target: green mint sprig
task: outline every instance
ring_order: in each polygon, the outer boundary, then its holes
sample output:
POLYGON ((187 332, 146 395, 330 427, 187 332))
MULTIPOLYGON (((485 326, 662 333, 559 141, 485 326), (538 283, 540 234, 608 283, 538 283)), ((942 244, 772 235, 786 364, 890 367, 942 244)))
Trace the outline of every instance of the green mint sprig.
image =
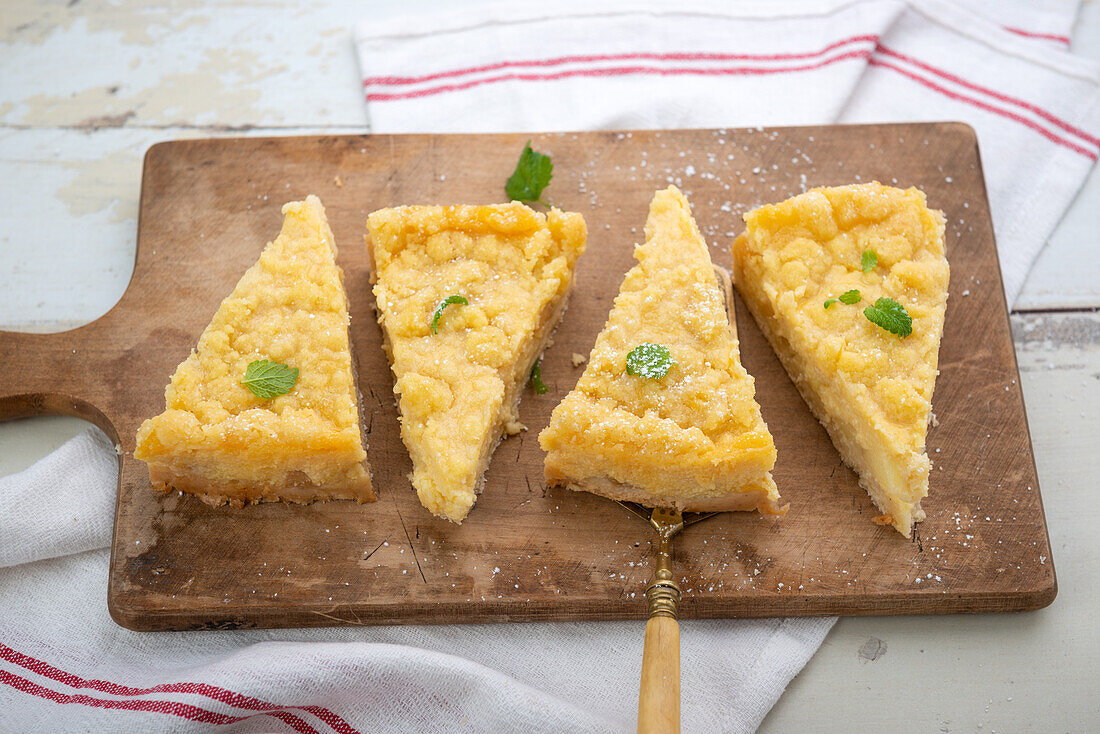
POLYGON ((511 200, 527 203, 537 202, 546 206, 550 206, 541 199, 541 194, 551 181, 553 168, 551 158, 532 149, 528 140, 520 156, 513 173, 506 182, 505 191, 511 200))
POLYGON ((548 387, 541 378, 541 357, 535 361, 530 372, 530 380, 536 393, 539 394, 544 394, 548 391, 548 387))
POLYGON ((864 308, 864 314, 867 319, 884 329, 902 338, 909 336, 912 332, 912 319, 904 307, 896 301, 887 297, 881 297, 876 300, 875 305, 864 308))
POLYGON ((878 263, 877 253, 873 250, 866 250, 862 252, 861 259, 861 268, 864 273, 868 273, 876 268, 878 263))
POLYGON ((850 289, 842 294, 837 298, 829 298, 824 303, 824 308, 827 310, 839 300, 842 304, 851 305, 858 303, 861 299, 861 292, 857 289, 850 289))
POLYGON ((628 374, 635 375, 650 379, 656 379, 663 378, 669 371, 671 367, 675 363, 668 348, 660 344, 642 343, 635 347, 628 353, 626 363, 628 374))
POLYGON ((857 289, 850 289, 839 296, 840 302, 847 305, 853 305, 857 303, 861 300, 861 292, 857 289))
POLYGON ((270 399, 288 393, 296 384, 299 374, 299 369, 274 361, 265 359, 252 361, 247 367, 245 375, 241 383, 257 396, 263 399, 270 399))
POLYGON ((451 295, 441 301, 435 309, 431 323, 431 330, 433 334, 438 332, 438 326, 444 310, 448 305, 457 304, 468 305, 468 300, 464 297, 460 295, 451 295))

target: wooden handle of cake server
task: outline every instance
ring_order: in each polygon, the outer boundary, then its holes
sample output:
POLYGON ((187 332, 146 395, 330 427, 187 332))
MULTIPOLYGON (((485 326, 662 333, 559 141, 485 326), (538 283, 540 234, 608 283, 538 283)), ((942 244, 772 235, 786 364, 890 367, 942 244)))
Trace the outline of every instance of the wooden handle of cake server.
POLYGON ((680 729, 680 635, 678 623, 675 617, 662 614, 649 618, 646 625, 638 713, 638 734, 678 734, 680 729))

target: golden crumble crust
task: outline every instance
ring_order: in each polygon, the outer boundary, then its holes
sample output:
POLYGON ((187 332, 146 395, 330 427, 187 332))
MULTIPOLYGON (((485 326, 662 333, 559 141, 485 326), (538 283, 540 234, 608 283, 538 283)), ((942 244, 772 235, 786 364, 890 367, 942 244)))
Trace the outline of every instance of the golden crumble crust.
POLYGON ((814 189, 780 203, 757 208, 744 215, 747 231, 734 242, 735 282, 750 309, 802 393, 850 466, 855 469, 879 506, 899 531, 908 535, 913 522, 923 518, 919 500, 926 495, 929 463, 924 451, 946 304, 949 268, 944 252, 944 214, 927 207, 924 193, 914 188, 903 190, 874 183, 814 189), (900 302, 912 319, 912 333, 903 339, 871 322, 862 312, 881 296, 900 302), (861 292, 859 304, 823 306, 852 288, 861 292), (877 255, 877 264, 869 273, 862 270, 862 253, 870 249, 877 255))
POLYGON ((769 473, 775 462, 775 446, 755 400, 754 380, 743 369, 707 248, 690 213, 688 201, 674 186, 654 195, 645 229, 646 241, 635 249, 636 264, 627 274, 576 388, 554 410, 550 425, 540 435, 540 443, 546 452, 546 481, 611 496, 630 495, 649 504, 687 508, 707 504, 779 512, 778 495, 769 473), (666 376, 655 380, 627 374, 627 353, 645 341, 668 347, 674 362, 666 376), (735 494, 754 491, 760 498, 747 508, 735 494))
POLYGON ((359 420, 359 406, 348 333, 349 315, 342 271, 335 263, 336 246, 321 203, 314 195, 304 201, 285 204, 283 228, 220 306, 188 358, 177 369, 165 391, 166 411, 141 425, 134 456, 149 463, 152 478, 164 488, 174 487, 205 495, 210 502, 279 499, 280 486, 293 487, 294 501, 308 501, 310 486, 324 487, 326 496, 374 499, 359 420), (300 369, 297 384, 286 394, 268 400, 258 397, 240 383, 250 362, 267 358, 300 369))
POLYGON ((460 523, 474 503, 491 453, 503 434, 519 431, 517 406, 532 364, 542 351, 567 302, 576 260, 585 250, 586 228, 582 215, 552 209, 545 215, 516 202, 501 205, 407 206, 376 211, 368 216, 368 242, 377 308, 391 362, 401 416, 401 435, 413 461, 412 482, 423 505, 437 515, 460 523), (433 333, 432 316, 441 301, 456 294, 467 299, 469 304, 447 306, 433 333))

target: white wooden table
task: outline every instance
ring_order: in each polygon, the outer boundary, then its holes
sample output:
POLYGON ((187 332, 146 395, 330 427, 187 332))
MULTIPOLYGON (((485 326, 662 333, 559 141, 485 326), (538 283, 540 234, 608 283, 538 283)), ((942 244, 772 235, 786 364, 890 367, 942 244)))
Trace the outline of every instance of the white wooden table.
MULTIPOLYGON (((127 3, 3 1, 0 19, 0 329, 60 332, 105 313, 123 292, 132 269, 142 154, 151 143, 166 139, 237 134, 363 133, 369 128, 348 26, 369 12, 388 14, 439 4, 437 0, 405 0, 399 7, 370 10, 350 0, 311 5, 227 1, 216 4, 177 3, 170 9, 127 3)), ((896 731, 901 732, 1076 732, 1100 730, 1100 637, 1096 561, 1100 556, 1095 489, 1100 469, 1097 422, 1100 398, 1100 173, 1095 172, 1043 252, 1015 306, 1012 322, 1059 580, 1059 596, 1051 607, 1032 614, 842 619, 763 724, 762 732, 896 731), (873 661, 859 651, 886 649, 873 661)), ((0 423, 0 476, 21 470, 86 427, 80 420, 57 417, 0 423)), ((1100 1, 1084 0, 1073 50, 1100 60, 1100 1)))

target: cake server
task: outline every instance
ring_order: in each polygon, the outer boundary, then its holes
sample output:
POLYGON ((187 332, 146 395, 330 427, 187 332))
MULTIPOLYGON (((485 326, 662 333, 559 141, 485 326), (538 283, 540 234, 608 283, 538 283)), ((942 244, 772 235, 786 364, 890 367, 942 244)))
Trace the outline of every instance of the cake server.
MULTIPOLYGON (((620 505, 649 523, 657 532, 659 539, 654 578, 646 588, 648 606, 639 697, 638 734, 678 734, 680 730, 680 636, 677 618, 681 591, 672 574, 672 539, 685 528, 715 515, 719 512, 683 513, 676 509, 646 507, 635 503, 616 500, 620 505)), ((726 305, 732 336, 738 338, 733 304, 732 282, 729 272, 715 264, 713 268, 726 305)))
POLYGON ((672 539, 685 528, 719 513, 715 512, 682 514, 679 510, 664 508, 648 508, 629 502, 618 501, 620 505, 649 523, 656 530, 659 540, 654 577, 645 590, 648 604, 638 708, 638 734, 666 734, 680 732, 680 637, 677 617, 681 591, 672 574, 672 539))

